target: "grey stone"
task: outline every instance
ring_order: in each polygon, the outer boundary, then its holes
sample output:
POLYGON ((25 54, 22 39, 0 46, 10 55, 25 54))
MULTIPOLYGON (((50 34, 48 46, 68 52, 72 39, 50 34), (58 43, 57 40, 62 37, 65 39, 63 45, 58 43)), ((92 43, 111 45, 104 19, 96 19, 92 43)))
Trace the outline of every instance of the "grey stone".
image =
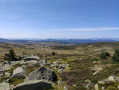
POLYGON ((87 83, 91 83, 91 80, 86 79, 85 82, 87 83))
POLYGON ((4 64, 6 65, 3 67, 4 70, 8 70, 12 68, 12 66, 8 64, 4 64))
POLYGON ((58 83, 58 87, 60 87, 65 83, 63 81, 59 80, 58 83))
POLYGON ((6 83, 4 82, 0 84, 0 90, 10 90, 9 83, 6 83))
POLYGON ((105 90, 105 87, 101 87, 101 90, 105 90))
POLYGON ((115 81, 115 76, 110 76, 109 75, 108 80, 116 82, 115 81))
POLYGON ((95 90, 99 90, 99 88, 98 84, 95 84, 95 90))
POLYGON ((62 64, 58 61, 53 62, 54 65, 57 65, 62 64))
POLYGON ((64 85, 64 90, 68 90, 69 89, 65 86, 64 85))
POLYGON ((32 81, 28 81, 20 84, 16 86, 15 86, 13 90, 43 90, 52 89, 52 87, 51 83, 42 81, 40 80, 30 80, 32 81))
POLYGON ((24 57, 24 60, 27 61, 35 60, 39 60, 41 59, 37 56, 29 55, 31 56, 24 57))
POLYGON ((54 71, 46 67, 41 67, 37 70, 32 72, 26 77, 24 81, 33 80, 42 80, 52 82, 57 80, 57 76, 54 71))
POLYGON ((11 73, 5 72, 5 76, 7 77, 11 76, 11 73))
POLYGON ((10 62, 12 66, 20 63, 20 61, 12 61, 10 62))
POLYGON ((108 80, 114 82, 119 81, 119 77, 114 76, 110 76, 109 75, 108 80))
POLYGON ((101 72, 99 70, 95 72, 94 71, 93 76, 100 74, 99 73, 101 72))
POLYGON ((13 72, 13 73, 12 77, 26 77, 27 74, 26 69, 25 67, 17 67, 13 72))
POLYGON ((105 84, 105 82, 103 81, 98 81, 98 84, 105 84))
POLYGON ((19 63, 21 64, 25 64, 32 65, 38 64, 38 61, 34 60, 28 61, 23 60, 19 63))
POLYGON ((93 64, 97 64, 97 61, 94 61, 93 64))

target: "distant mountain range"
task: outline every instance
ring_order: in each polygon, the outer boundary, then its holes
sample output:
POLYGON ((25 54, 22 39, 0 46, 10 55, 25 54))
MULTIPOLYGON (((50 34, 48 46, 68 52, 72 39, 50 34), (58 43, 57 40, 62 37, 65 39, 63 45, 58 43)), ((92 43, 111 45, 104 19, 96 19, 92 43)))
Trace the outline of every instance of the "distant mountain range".
POLYGON ((15 39, 17 40, 5 39, 0 38, 0 42, 11 43, 32 43, 45 42, 57 42, 65 44, 73 44, 71 43, 78 44, 90 43, 99 42, 115 42, 119 41, 119 39, 52 39, 38 40, 29 40, 25 39, 21 40, 15 39))

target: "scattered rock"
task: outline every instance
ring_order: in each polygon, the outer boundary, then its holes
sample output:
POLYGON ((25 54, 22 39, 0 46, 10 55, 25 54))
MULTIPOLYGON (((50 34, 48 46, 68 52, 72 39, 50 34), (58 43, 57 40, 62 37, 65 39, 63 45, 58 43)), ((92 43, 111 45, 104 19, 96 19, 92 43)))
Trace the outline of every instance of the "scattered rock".
POLYGON ((98 81, 98 84, 105 84, 105 82, 103 81, 98 81))
POLYGON ((55 66, 61 64, 59 61, 56 61, 52 63, 55 65, 55 66))
POLYGON ((5 72, 5 76, 7 77, 11 76, 11 73, 5 72))
POLYGON ((0 84, 0 90, 10 90, 9 83, 6 83, 4 82, 0 84))
POLYGON ((39 60, 41 59, 37 56, 30 55, 30 56, 25 57, 24 60, 25 61, 38 60, 39 60))
POLYGON ((4 64, 6 65, 3 67, 3 70, 8 70, 12 68, 12 66, 8 64, 4 64))
POLYGON ((105 79, 104 78, 104 82, 109 83, 110 81, 111 80, 105 79))
POLYGON ((90 80, 86 79, 85 82, 84 84, 83 82, 83 86, 87 89, 92 89, 90 88, 94 87, 94 85, 90 80))
POLYGON ((97 64, 97 61, 94 61, 93 64, 97 64))
POLYGON ((118 84, 118 88, 119 90, 119 86, 118 84))
POLYGON ((69 89, 65 86, 64 85, 64 90, 68 90, 69 89))
POLYGON ((87 83, 91 83, 91 81, 87 79, 84 81, 87 83))
POLYGON ((52 87, 51 83, 38 80, 31 80, 20 84, 16 86, 15 87, 13 90, 43 90, 52 89, 52 87))
POLYGON ((64 83, 64 82, 60 80, 59 82, 58 80, 58 87, 61 87, 64 83))
POLYGON ((43 59, 43 64, 48 65, 50 65, 50 63, 46 58, 44 61, 43 59))
POLYGON ((71 85, 75 87, 78 85, 71 85))
POLYGON ((99 90, 99 88, 98 84, 95 84, 95 90, 99 90))
POLYGON ((46 67, 42 67, 37 70, 32 72, 26 77, 24 81, 33 80, 42 80, 52 82, 57 80, 57 76, 54 71, 46 67))
POLYGON ((95 65, 92 69, 92 70, 97 71, 101 71, 103 69, 101 65, 95 65))
POLYGON ((10 62, 12 66, 20 63, 20 61, 12 61, 10 62))
POLYGON ((101 90, 105 90, 105 87, 101 87, 101 90))
POLYGON ((38 64, 38 61, 34 60, 28 61, 24 61, 24 60, 20 62, 20 64, 24 64, 33 65, 38 64))
POLYGON ((86 89, 90 89, 91 85, 92 84, 86 84, 85 87, 86 89))
POLYGON ((30 65, 30 66, 38 64, 39 63, 35 60, 31 60, 33 61, 28 61, 28 65, 30 65))
POLYGON ((94 71, 93 76, 100 74, 99 73, 101 72, 99 70, 95 72, 94 71))
POLYGON ((109 75, 108 80, 114 82, 119 81, 119 77, 114 76, 110 76, 109 75))
POLYGON ((24 67, 17 67, 13 72, 12 78, 13 77, 26 77, 27 75, 26 68, 24 67))

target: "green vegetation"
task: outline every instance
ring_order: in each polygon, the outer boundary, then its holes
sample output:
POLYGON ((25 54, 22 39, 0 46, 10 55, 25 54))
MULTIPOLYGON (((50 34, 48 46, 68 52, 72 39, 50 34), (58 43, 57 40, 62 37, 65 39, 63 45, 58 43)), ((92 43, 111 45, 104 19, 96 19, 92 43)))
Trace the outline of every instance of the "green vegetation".
POLYGON ((55 55, 55 52, 52 52, 52 55, 55 55))
POLYGON ((117 49, 116 49, 114 54, 112 58, 114 62, 119 62, 119 50, 117 49))
POLYGON ((15 53, 13 49, 11 49, 10 48, 9 53, 4 54, 4 60, 8 60, 9 62, 12 61, 17 61, 18 59, 16 57, 15 53))
MULTIPOLYGON (((58 80, 62 80, 65 81, 65 84, 62 84, 69 88, 69 90, 86 90, 86 88, 84 86, 85 80, 89 80, 94 84, 98 83, 98 81, 108 78, 111 75, 119 76, 119 63, 116 62, 119 62, 119 42, 107 43, 93 43, 78 45, 67 45, 69 44, 64 45, 60 45, 55 43, 50 43, 52 42, 47 43, 43 42, 44 43, 38 43, 20 44, 12 44, 0 43, 0 60, 4 59, 1 57, 5 56, 5 59, 8 60, 13 61, 18 60, 17 57, 18 56, 29 54, 30 55, 37 55, 43 60, 47 59, 48 60, 52 63, 55 61, 58 61, 62 63, 63 64, 69 64, 68 70, 66 72, 60 73, 53 67, 51 67, 50 65, 46 65, 44 66, 54 70, 58 76, 58 80), (96 71, 91 69, 95 67, 96 66, 101 66, 102 68, 98 75, 93 76, 93 73, 96 71), (48 57, 43 57, 45 55, 48 57), (8 49, 13 48, 10 50, 8 49), (6 53, 5 55, 3 54, 6 53)), ((1 78, 0 76, 0 80, 1 82, 6 80, 9 79, 11 80, 10 84, 14 84, 14 85, 18 84, 22 82, 24 78, 17 78, 5 77, 1 78)), ((36 64, 37 65, 26 65, 27 71, 28 74, 35 70, 39 68, 41 66, 36 64)), ((117 89, 117 84, 119 83, 115 82, 117 83, 112 83, 112 85, 108 84, 105 84, 104 87, 106 87, 106 90, 112 90, 113 86, 116 87, 115 90, 117 89)), ((12 69, 5 71, 12 74, 14 69, 18 66, 23 66, 18 64, 16 64, 12 69)), ((63 90, 63 86, 59 88, 58 89, 57 84, 54 85, 54 90, 63 90)), ((100 88, 103 86, 99 85, 100 88)))
POLYGON ((110 57, 110 53, 106 52, 103 52, 102 50, 100 57, 102 59, 108 59, 106 58, 110 57))

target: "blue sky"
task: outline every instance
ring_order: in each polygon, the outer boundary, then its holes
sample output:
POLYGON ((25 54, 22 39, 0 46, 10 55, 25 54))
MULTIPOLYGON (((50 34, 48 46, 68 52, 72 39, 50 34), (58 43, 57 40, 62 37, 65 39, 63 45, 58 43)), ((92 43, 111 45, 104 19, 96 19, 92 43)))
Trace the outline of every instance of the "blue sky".
POLYGON ((72 38, 77 38, 81 39, 90 38, 119 38, 119 0, 0 0, 0 38, 15 38, 19 39, 28 38, 40 39, 53 38, 67 38, 65 39, 72 38))

